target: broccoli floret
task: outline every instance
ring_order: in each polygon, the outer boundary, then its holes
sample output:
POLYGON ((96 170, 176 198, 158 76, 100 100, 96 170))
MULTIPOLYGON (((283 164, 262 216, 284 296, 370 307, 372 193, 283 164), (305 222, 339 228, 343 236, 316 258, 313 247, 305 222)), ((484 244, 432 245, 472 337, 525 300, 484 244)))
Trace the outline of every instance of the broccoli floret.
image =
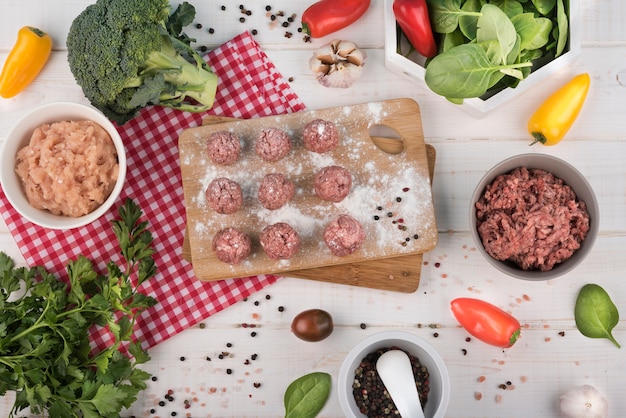
POLYGON ((169 0, 98 0, 95 4, 90 5, 76 17, 71 26, 67 38, 68 60, 71 71, 87 98, 111 120, 121 125, 134 118, 141 109, 150 105, 159 105, 194 112, 206 111, 212 107, 218 83, 218 79, 204 60, 190 45, 194 40, 182 32, 183 28, 193 22, 196 8, 184 1, 172 14, 169 0))

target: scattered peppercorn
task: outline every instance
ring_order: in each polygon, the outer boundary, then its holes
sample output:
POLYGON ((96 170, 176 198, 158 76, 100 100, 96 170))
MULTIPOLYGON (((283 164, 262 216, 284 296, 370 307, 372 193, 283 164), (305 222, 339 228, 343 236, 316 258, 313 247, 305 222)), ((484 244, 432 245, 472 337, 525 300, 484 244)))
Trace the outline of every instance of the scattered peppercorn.
POLYGON ((206 361, 211 361, 211 359, 208 355, 206 358, 206 361))
POLYGON ((433 332, 433 337, 437 338, 439 335, 436 331, 434 334, 433 332))
POLYGON ((149 412, 152 414, 156 413, 156 410, 153 408, 152 410, 151 408, 149 412))
POLYGON ((289 77, 288 80, 289 82, 293 82, 294 81, 294 77, 289 77))
POLYGON ((200 329, 204 329, 206 326, 206 324, 205 323, 201 323, 198 325, 200 329))
POLYGON ((254 382, 256 383, 253 383, 253 385, 255 388, 259 388, 261 385, 262 384, 258 382, 254 382))
POLYGON ((226 368, 226 373, 230 375, 230 373, 231 375, 233 371, 231 370, 233 369, 228 368, 227 370, 226 368))
POLYGON ((151 379, 152 381, 156 381, 159 379, 155 376, 152 376, 151 379))
POLYGON ((243 23, 247 20, 243 17, 242 17, 238 20, 242 23, 243 23))
POLYGON ((279 306, 278 309, 279 312, 284 312, 285 308, 283 306, 279 306))
POLYGON ((367 325, 365 323, 361 323, 360 326, 361 329, 366 329, 367 325))
POLYGON ((375 219, 376 221, 380 220, 380 217, 377 215, 375 215, 374 217, 374 221, 375 219))
POLYGON ((507 389, 507 385, 505 384, 500 384, 499 387, 500 389, 505 390, 507 389))
POLYGON ((252 360, 256 360, 258 356, 257 354, 253 354, 251 357, 252 360))
POLYGON ((208 31, 209 34, 214 34, 215 31, 214 28, 209 28, 208 31))
POLYGON ((222 5, 221 8, 222 11, 225 11, 226 10, 226 6, 222 5))
POLYGON ((564 331, 560 331, 558 334, 562 337, 566 334, 565 333, 564 331))
POLYGON ((230 348, 231 346, 232 348, 233 344, 229 342, 229 343, 226 344, 226 346, 230 348))
POLYGON ((464 356, 467 355, 467 350, 465 349, 460 350, 462 351, 462 353, 464 356))
POLYGON ((180 359, 180 361, 185 361, 186 360, 184 356, 181 356, 180 359))
POLYGON ((271 298, 271 297, 269 294, 265 296, 266 301, 267 300, 270 300, 271 298))
POLYGON ((165 407, 165 402, 164 401, 160 401, 159 404, 159 406, 163 407, 164 405, 165 407))
POLYGON ((269 5, 268 4, 265 8, 266 11, 271 11, 272 7, 269 5))
POLYGON ((391 217, 389 218, 393 217, 393 212, 388 212, 387 215, 387 217, 391 217))
POLYGON ((397 201, 398 203, 402 201, 402 198, 401 197, 397 197, 396 199, 396 203, 397 201))
POLYGON ((258 34, 258 31, 255 29, 254 28, 251 32, 251 33, 253 36, 258 34))
POLYGON ((255 301, 254 304, 255 306, 259 306, 260 302, 259 301, 255 301))
POLYGON ((197 29, 201 29, 202 28, 202 24, 201 23, 197 23, 196 26, 197 29))
POLYGON ((468 342, 472 341, 471 340, 471 337, 466 337, 465 341, 468 342))
POLYGON ((253 337, 254 337, 258 334, 257 333, 253 331, 254 332, 251 332, 250 336, 253 337))

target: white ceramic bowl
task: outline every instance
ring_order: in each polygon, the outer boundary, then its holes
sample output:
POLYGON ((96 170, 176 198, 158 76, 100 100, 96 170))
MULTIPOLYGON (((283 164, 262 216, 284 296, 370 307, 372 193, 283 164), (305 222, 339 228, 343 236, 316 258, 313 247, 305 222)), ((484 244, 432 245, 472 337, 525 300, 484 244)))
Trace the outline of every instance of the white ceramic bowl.
POLYGON ((119 196, 125 181, 127 166, 125 150, 122 140, 114 125, 98 110, 90 106, 77 103, 65 102, 55 102, 36 107, 19 119, 8 133, 4 141, 0 157, 0 182, 7 198, 16 211, 33 223, 47 228, 64 230, 83 226, 92 222, 107 212, 119 196), (42 124, 55 122, 65 120, 92 120, 104 128, 110 135, 115 145, 119 163, 119 174, 112 193, 102 205, 90 213, 80 217, 57 216, 48 211, 37 209, 30 205, 23 191, 19 178, 15 172, 15 157, 17 153, 23 146, 27 145, 34 129, 42 124))
POLYGON ((519 279, 538 281, 557 278, 571 271, 583 261, 590 251, 596 239, 599 228, 599 211, 597 199, 588 181, 578 170, 568 163, 556 157, 545 154, 535 153, 528 153, 511 157, 497 164, 486 173, 476 187, 471 200, 470 211, 470 231, 479 250, 490 264, 500 271, 519 279), (536 168, 546 170, 562 180, 573 189, 578 199, 585 202, 590 219, 590 229, 580 248, 567 260, 555 266, 551 271, 525 271, 512 263, 497 260, 489 255, 484 248, 482 241, 478 233, 475 204, 484 192, 487 185, 491 183, 498 175, 507 173, 518 167, 536 168))
POLYGON ((352 386, 355 374, 355 370, 363 358, 370 353, 382 348, 397 347, 418 358, 421 364, 427 367, 430 377, 430 390, 424 413, 426 418, 443 418, 447 409, 450 397, 450 381, 446 365, 440 355, 432 346, 419 336, 403 331, 385 331, 371 335, 362 340, 348 353, 341 366, 338 378, 338 393, 340 405, 346 418, 361 418, 365 416, 360 412, 352 393, 352 386))

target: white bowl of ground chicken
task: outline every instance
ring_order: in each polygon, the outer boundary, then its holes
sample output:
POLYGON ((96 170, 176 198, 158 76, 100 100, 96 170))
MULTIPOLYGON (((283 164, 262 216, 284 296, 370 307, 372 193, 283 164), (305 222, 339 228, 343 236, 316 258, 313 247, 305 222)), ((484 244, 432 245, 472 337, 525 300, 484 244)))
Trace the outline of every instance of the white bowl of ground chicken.
POLYGON ((499 163, 487 172, 478 184, 471 199, 470 212, 470 231, 480 252, 485 256, 486 260, 500 271, 516 278, 535 281, 553 279, 571 271, 583 261, 593 247, 599 228, 599 210, 597 200, 591 186, 582 173, 568 163, 553 156, 537 153, 529 153, 511 157, 499 163))
POLYGON ((4 141, 1 155, 0 180, 4 192, 12 206, 25 218, 33 223, 46 228, 65 230, 87 225, 106 213, 116 201, 122 189, 126 175, 126 157, 122 140, 114 125, 98 110, 90 106, 77 103, 58 102, 43 105, 33 109, 16 122, 4 141))

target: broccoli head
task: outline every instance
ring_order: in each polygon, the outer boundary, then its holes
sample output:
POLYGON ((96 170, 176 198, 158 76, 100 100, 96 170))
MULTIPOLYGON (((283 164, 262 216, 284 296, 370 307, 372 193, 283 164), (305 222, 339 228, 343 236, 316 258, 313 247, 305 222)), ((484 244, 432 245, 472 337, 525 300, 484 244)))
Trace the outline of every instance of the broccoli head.
POLYGON ((195 18, 195 8, 187 2, 181 3, 172 14, 169 0, 99 0, 90 5, 74 19, 67 36, 68 62, 73 75, 92 105, 99 109, 110 119, 120 125, 134 118, 141 109, 150 105, 159 105, 194 112, 206 111, 212 107, 217 87, 218 79, 204 60, 190 45, 194 40, 181 31, 195 18))

